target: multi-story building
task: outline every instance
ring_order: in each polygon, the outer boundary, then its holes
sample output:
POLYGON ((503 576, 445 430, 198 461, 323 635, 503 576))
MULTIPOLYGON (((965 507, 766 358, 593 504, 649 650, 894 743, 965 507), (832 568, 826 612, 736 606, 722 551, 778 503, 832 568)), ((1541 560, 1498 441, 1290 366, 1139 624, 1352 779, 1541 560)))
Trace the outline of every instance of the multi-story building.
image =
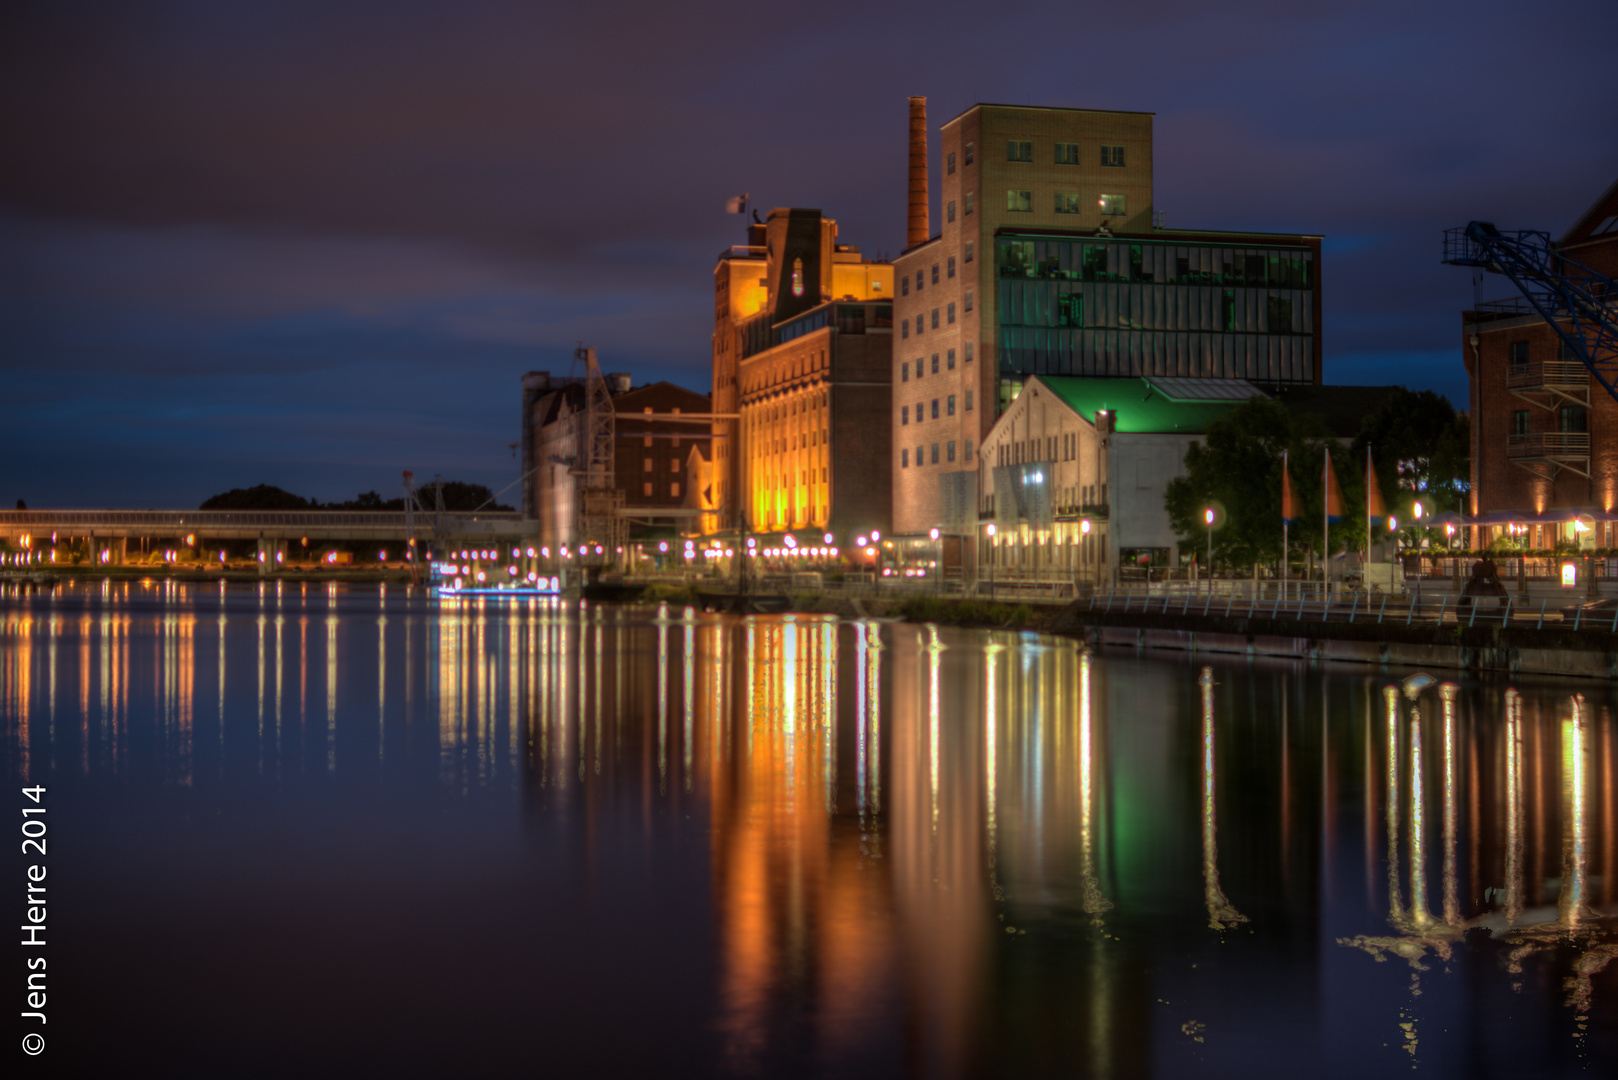
MULTIPOLYGON (((921 240, 912 225, 910 245, 895 261, 892 445, 894 531, 902 535, 965 528, 976 500, 977 446, 1030 376, 1242 379, 1257 385, 1316 384, 1321 380, 1319 236, 1166 230, 1154 226, 1152 114, 979 104, 941 127, 941 231, 921 240)), ((912 222, 919 187, 912 133, 912 222)))
MULTIPOLYGON (((1532 548, 1552 547, 1557 539, 1573 539, 1576 514, 1586 511, 1596 518, 1597 531, 1586 535, 1599 547, 1618 546, 1618 527, 1600 519, 1613 512, 1618 498, 1618 405, 1556 333, 1522 298, 1481 304, 1462 314, 1463 355, 1470 383, 1472 511, 1474 515, 1547 515, 1562 520, 1533 522, 1528 540, 1532 548)), ((1559 251, 1596 271, 1618 279, 1618 186, 1615 182, 1574 224, 1557 243, 1559 251)), ((1482 546, 1504 523, 1482 527, 1473 542, 1482 546)))
MULTIPOLYGON (((604 376, 614 409, 613 485, 622 495, 622 509, 626 517, 624 537, 631 541, 675 533, 693 517, 691 483, 686 474, 692 449, 706 450, 711 438, 706 417, 711 416, 708 396, 663 381, 633 389, 629 374, 614 373, 604 376), (677 420, 680 413, 696 414, 696 423, 677 420)), ((586 387, 583 378, 553 378, 547 372, 531 372, 523 377, 524 405, 523 449, 527 470, 523 486, 522 509, 525 518, 535 521, 539 544, 553 549, 577 543, 585 477, 580 465, 586 415, 586 387)))
POLYGON ((893 269, 888 263, 864 258, 856 246, 837 243, 837 223, 813 209, 775 209, 765 222, 749 226, 749 243, 722 252, 715 270, 716 297, 713 363, 714 437, 710 507, 717 512, 703 517, 717 530, 852 532, 888 527, 890 503, 889 441, 893 269))

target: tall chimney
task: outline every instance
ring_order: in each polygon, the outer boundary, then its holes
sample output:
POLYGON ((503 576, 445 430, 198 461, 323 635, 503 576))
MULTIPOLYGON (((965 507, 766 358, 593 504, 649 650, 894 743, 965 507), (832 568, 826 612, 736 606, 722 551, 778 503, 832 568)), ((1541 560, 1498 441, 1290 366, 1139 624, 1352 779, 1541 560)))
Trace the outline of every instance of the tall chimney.
POLYGON ((909 151, 907 248, 914 247, 927 241, 930 235, 927 153, 926 97, 911 96, 909 100, 909 151))

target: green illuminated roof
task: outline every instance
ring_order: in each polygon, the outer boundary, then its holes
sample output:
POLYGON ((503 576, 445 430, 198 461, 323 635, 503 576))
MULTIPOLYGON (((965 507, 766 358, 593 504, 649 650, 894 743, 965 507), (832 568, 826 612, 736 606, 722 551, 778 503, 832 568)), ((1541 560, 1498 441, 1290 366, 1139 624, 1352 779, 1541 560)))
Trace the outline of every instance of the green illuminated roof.
POLYGON ((1116 413, 1116 430, 1121 433, 1156 433, 1201 434, 1207 424, 1253 396, 1268 396, 1244 380, 1218 380, 1126 378, 1114 379, 1040 375, 1030 378, 1049 389, 1084 418, 1093 422, 1095 413, 1105 410, 1116 413))

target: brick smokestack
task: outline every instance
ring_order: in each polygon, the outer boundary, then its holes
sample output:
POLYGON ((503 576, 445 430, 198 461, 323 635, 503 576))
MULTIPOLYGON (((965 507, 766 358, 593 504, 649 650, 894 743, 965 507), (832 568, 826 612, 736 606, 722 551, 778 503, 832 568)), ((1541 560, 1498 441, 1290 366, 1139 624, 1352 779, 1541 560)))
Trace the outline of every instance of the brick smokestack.
POLYGON ((927 143, 926 98, 913 96, 909 99, 909 151, 907 248, 914 247, 927 241, 930 235, 928 176, 927 169, 927 143))

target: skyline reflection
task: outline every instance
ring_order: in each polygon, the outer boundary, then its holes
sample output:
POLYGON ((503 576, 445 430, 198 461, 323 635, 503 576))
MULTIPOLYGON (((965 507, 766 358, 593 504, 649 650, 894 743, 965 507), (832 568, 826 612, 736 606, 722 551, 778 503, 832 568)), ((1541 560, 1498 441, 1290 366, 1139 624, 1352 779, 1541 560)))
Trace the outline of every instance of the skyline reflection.
MULTIPOLYGON (((1519 1055, 1616 1062, 1614 704, 1610 688, 1441 682, 1407 696, 1392 676, 1361 669, 1098 656, 1065 639, 803 615, 734 619, 669 605, 637 608, 484 597, 440 605, 417 592, 124 583, 0 599, 0 709, 13 776, 105 778, 201 798, 238 786, 344 791, 360 806, 385 787, 480 806, 567 854, 584 896, 633 856, 695 873, 711 938, 713 1068, 743 1074, 912 1071, 924 1075, 1028 1074, 1066 1066, 1100 1075, 1174 1075, 1235 1065, 1275 1041, 1351 1073, 1402 1063, 1453 1076, 1496 1038, 1489 1016, 1517 998, 1543 999, 1519 1055)), ((652 910, 657 894, 613 901, 652 910)))

